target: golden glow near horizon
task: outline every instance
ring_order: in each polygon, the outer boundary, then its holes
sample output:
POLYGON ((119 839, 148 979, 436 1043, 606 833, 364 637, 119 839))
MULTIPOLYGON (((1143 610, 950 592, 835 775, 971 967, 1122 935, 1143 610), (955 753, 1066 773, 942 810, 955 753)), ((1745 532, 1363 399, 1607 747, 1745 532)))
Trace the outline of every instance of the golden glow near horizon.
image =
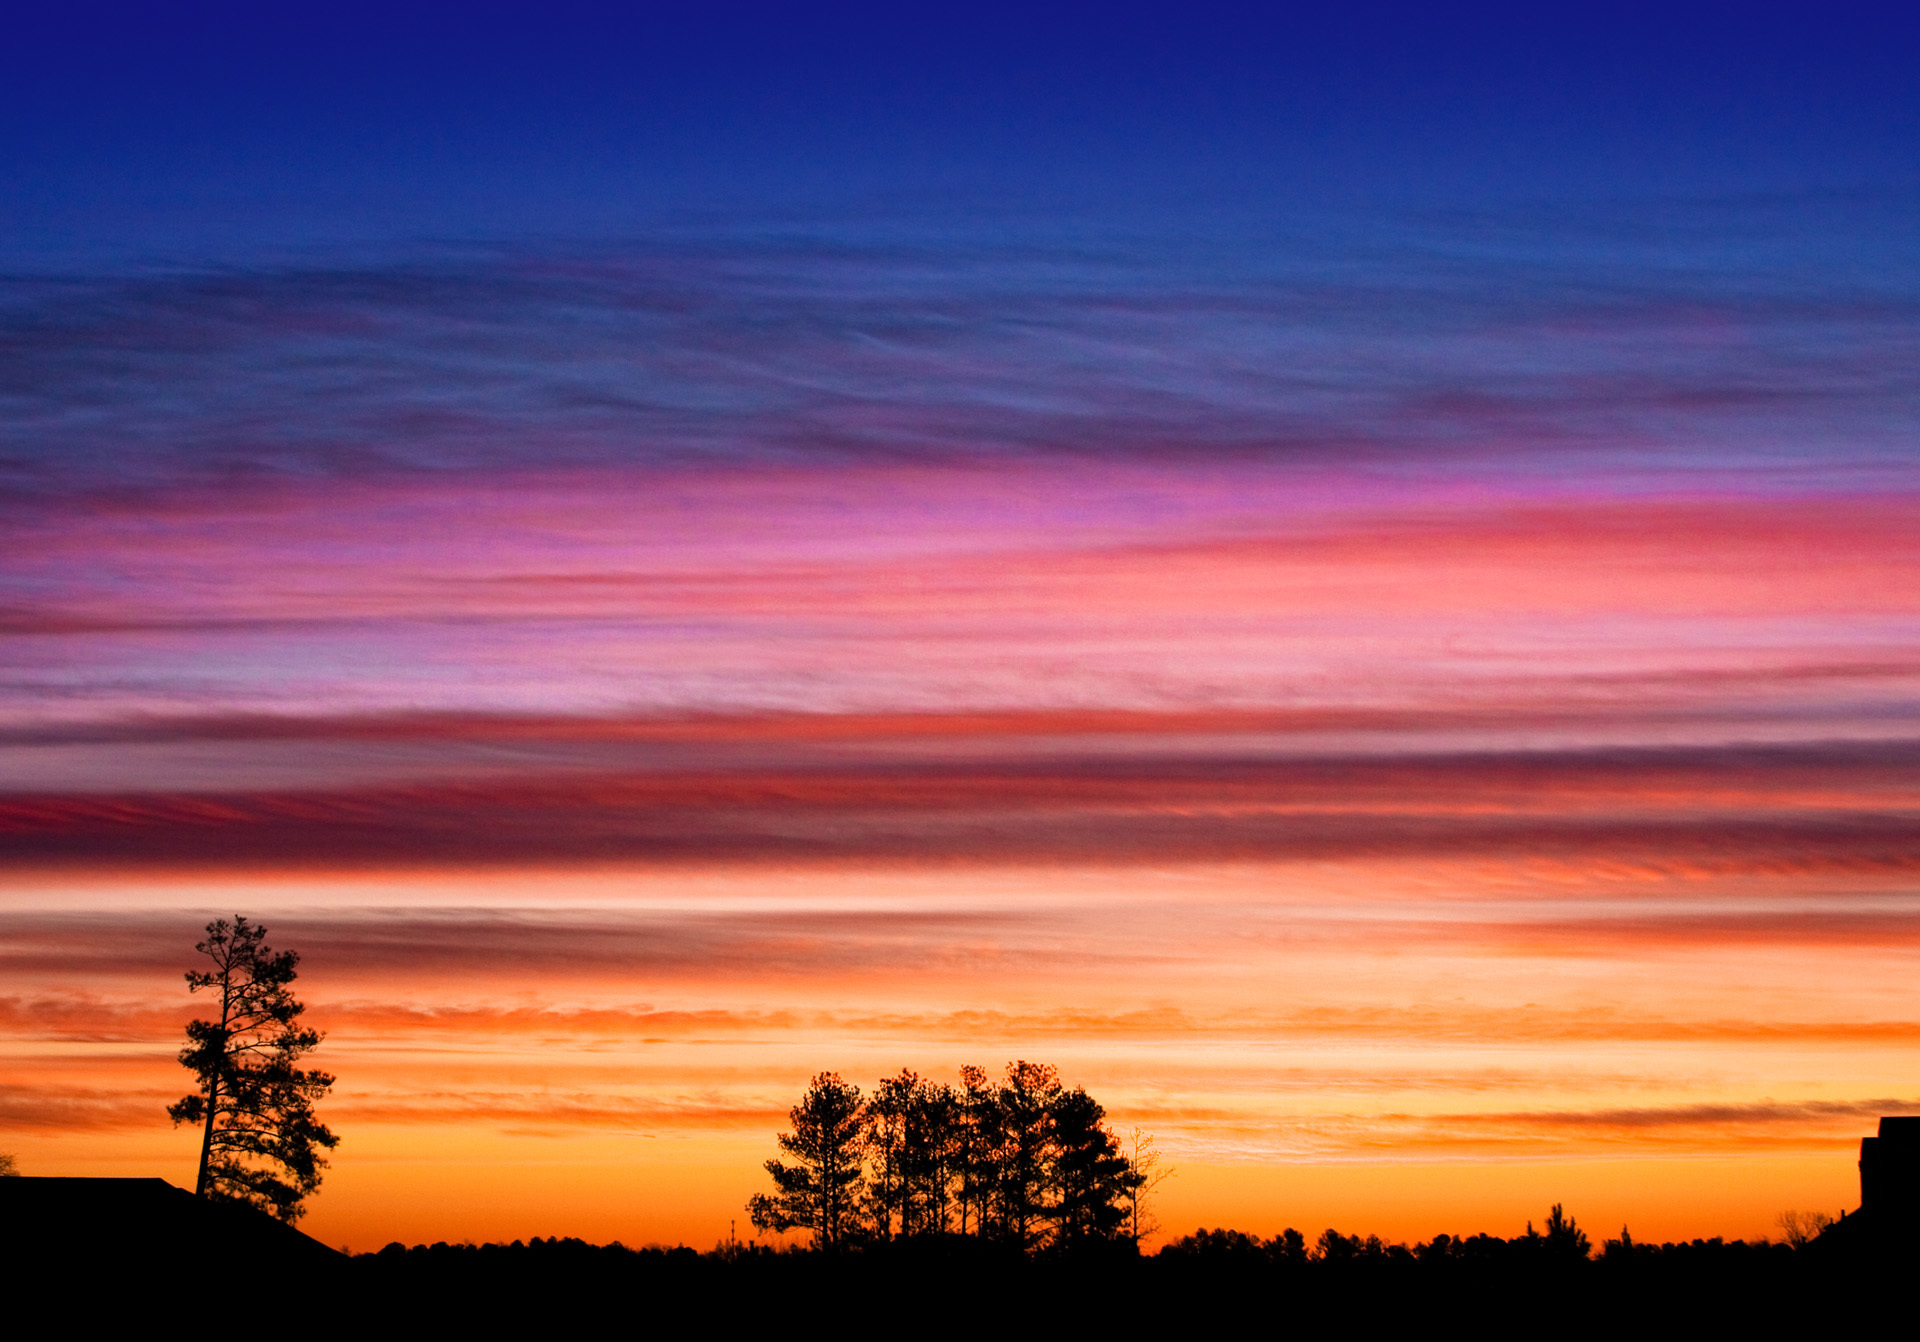
POLYGON ((11 893, 6 1067, 12 1139, 29 1172, 191 1174, 191 1136, 168 1132, 160 1108, 186 1081, 171 1056, 191 1007, 174 971, 204 914, 243 905, 304 955, 301 986, 339 1084, 325 1114, 346 1141, 305 1226, 335 1244, 572 1234, 634 1242, 718 1240, 749 1191, 805 1075, 829 1067, 867 1083, 903 1066, 949 1076, 960 1063, 1043 1057, 1095 1092, 1119 1126, 1149 1129, 1181 1172, 1164 1193, 1165 1228, 1337 1226, 1406 1236, 1518 1227, 1542 1198, 1566 1201, 1598 1229, 1655 1235, 1762 1234, 1785 1205, 1843 1206, 1852 1195, 1851 1150, 1880 1097, 1903 1098, 1920 1027, 1886 1016, 1911 970, 1909 934, 1913 898, 1848 877, 1820 893, 1821 918, 1859 917, 1861 931, 1812 944, 1799 931, 1812 901, 1804 878, 1788 893, 1710 877, 1614 871, 1585 880, 1517 865, 1321 862, 1090 869, 509 872, 302 878, 210 877, 133 890, 120 880, 16 880, 11 893))

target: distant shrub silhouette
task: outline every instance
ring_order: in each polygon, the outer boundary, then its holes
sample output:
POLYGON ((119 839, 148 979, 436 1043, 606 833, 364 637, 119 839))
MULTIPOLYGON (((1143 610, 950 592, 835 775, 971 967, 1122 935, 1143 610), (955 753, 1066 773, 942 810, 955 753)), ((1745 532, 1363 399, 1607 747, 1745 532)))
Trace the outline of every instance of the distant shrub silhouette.
POLYGON ((1825 1213, 1791 1210, 1780 1213, 1775 1222, 1782 1231, 1786 1242, 1796 1249, 1804 1247, 1815 1239, 1833 1223, 1833 1218, 1825 1213))

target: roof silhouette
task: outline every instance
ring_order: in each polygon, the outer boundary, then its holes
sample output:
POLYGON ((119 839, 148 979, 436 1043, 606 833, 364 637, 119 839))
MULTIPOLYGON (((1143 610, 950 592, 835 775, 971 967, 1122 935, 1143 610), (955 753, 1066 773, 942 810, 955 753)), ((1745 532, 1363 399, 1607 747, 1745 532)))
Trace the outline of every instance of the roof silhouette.
POLYGON ((246 1262, 256 1269, 290 1269, 305 1275, 328 1272, 347 1261, 344 1255, 275 1218, 246 1206, 203 1199, 158 1178, 0 1177, 0 1252, 11 1267, 97 1273, 104 1279, 202 1269, 215 1262, 246 1262))

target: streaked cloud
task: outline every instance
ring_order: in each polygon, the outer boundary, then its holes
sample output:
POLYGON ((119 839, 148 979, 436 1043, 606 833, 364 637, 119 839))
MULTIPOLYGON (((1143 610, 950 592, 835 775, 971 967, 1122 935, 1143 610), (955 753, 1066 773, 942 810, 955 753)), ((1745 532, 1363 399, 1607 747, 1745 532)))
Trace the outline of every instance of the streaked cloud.
MULTIPOLYGON (((1262 715, 1115 719, 1041 714, 984 718, 571 723, 297 723, 278 734, 256 720, 205 733, 229 769, 326 775, 359 768, 402 776, 385 786, 160 793, 127 789, 37 796, 19 789, 0 799, 7 865, 352 867, 490 863, 913 861, 1030 863, 1535 853, 1570 860, 1579 853, 1710 870, 1905 871, 1920 854, 1920 779, 1904 740, 1650 749, 1586 748, 1406 753, 1407 738, 1456 726, 1441 715, 1389 715, 1273 722, 1262 715), (1314 749, 1327 738, 1382 737, 1370 750, 1333 756, 1314 749), (396 741, 419 749, 383 754, 396 741)), ((86 743, 104 766, 135 764, 112 734, 86 743)), ((1580 730, 1571 716, 1539 729, 1580 730)))
POLYGON ((1298 222, 1296 234, 1202 244, 1140 231, 958 220, 919 230, 845 217, 658 231, 617 245, 415 250, 237 268, 0 278, 0 1120, 53 1152, 165 1142, 191 945, 210 916, 253 913, 300 962, 357 1177, 525 1151, 666 1147, 739 1169, 701 1214, 733 1215, 804 1077, 1047 1057, 1096 1089, 1119 1122, 1155 1124, 1175 1161, 1345 1162, 1834 1151, 1904 1096, 1920 1020, 1907 993, 1920 932, 1920 484, 1910 447, 1920 400, 1920 320, 1898 236, 1857 223, 1860 262, 1807 253, 1804 200, 1610 206, 1575 221, 1534 211, 1298 222))

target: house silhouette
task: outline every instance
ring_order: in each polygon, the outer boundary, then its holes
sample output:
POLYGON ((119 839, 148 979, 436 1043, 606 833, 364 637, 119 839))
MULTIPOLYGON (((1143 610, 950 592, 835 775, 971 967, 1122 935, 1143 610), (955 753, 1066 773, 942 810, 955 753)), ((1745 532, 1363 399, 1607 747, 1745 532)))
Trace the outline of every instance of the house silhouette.
POLYGON ((1862 1139, 1859 1164, 1861 1191, 1860 1215, 1869 1217, 1876 1233, 1909 1237, 1920 1229, 1920 1116, 1892 1116, 1879 1119, 1878 1135, 1862 1139))
POLYGON ((1861 1206, 1851 1213, 1843 1211, 1839 1220, 1824 1229, 1815 1244, 1824 1253, 1879 1255, 1893 1253, 1904 1259, 1920 1248, 1920 1116, 1882 1116, 1875 1136, 1862 1139, 1859 1162, 1861 1206))
POLYGON ((200 1198, 159 1178, 0 1177, 0 1259, 25 1283, 39 1274, 100 1281, 102 1287, 147 1281, 190 1280, 220 1264, 247 1264, 251 1273, 287 1272, 289 1280, 312 1281, 340 1270, 346 1256, 264 1213, 246 1206, 200 1198))

